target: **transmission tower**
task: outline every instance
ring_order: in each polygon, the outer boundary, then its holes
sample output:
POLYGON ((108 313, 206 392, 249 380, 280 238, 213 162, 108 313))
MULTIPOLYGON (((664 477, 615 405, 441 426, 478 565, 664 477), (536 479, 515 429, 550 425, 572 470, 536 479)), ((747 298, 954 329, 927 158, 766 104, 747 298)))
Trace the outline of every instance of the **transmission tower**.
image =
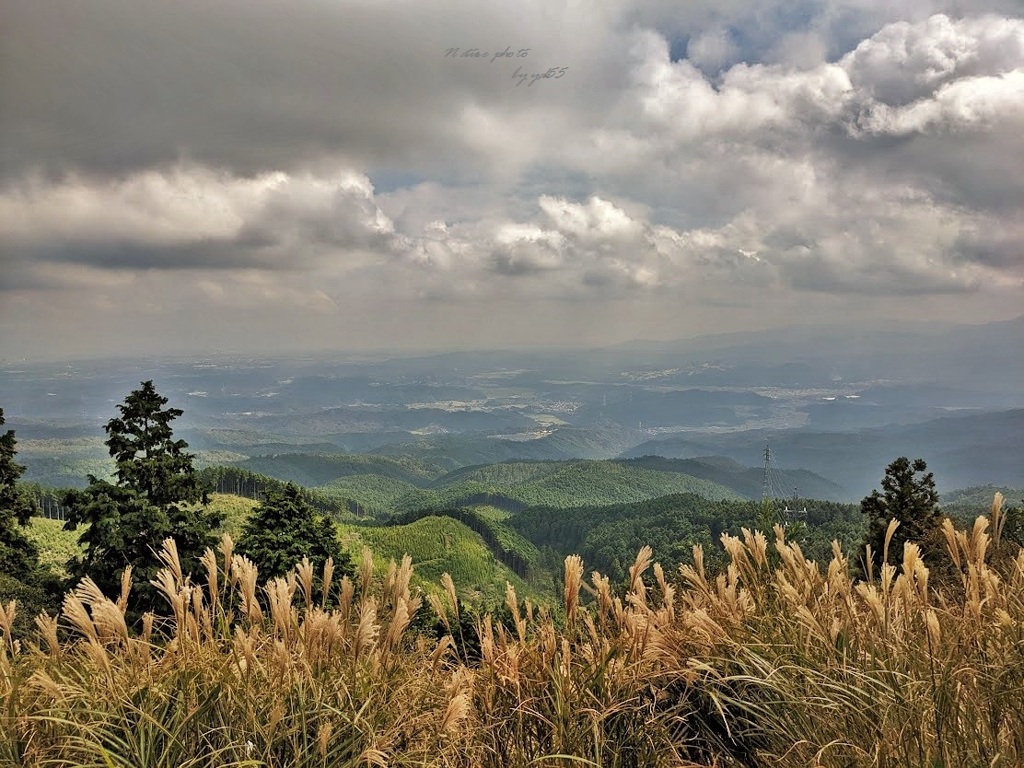
POLYGON ((763 480, 762 503, 768 502, 771 491, 770 468, 771 455, 770 444, 770 437, 764 449, 764 467, 763 480))

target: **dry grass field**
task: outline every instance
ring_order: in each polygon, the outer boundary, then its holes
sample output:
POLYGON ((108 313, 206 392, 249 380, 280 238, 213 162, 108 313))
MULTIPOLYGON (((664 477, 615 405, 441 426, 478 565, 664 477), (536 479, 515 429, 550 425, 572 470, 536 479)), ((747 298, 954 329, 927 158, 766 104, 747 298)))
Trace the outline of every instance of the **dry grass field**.
POLYGON ((914 543, 906 545, 901 568, 890 567, 862 582, 837 547, 831 563, 813 563, 777 529, 775 542, 754 531, 722 539, 730 560, 723 573, 706 573, 698 548, 693 564, 667 575, 646 549, 639 553, 621 590, 573 556, 565 560, 564 604, 555 616, 507 591, 508 620, 478 622, 479 648, 465 648, 455 586, 445 574, 440 592, 425 599, 409 587, 413 564, 407 558, 376 577, 368 554, 353 579, 303 566, 260 589, 253 564, 234 554, 229 536, 204 558, 205 574, 197 584, 183 578, 172 541, 164 548, 158 586, 168 601, 166 616, 147 615, 138 629, 127 626, 124 614, 130 579, 119 595, 103 595, 87 580, 66 596, 60 617, 40 616, 36 638, 17 642, 9 632, 16 604, 0 610, 0 765, 188 768, 198 766, 844 766, 1024 766, 1024 552, 1001 541, 1001 497, 991 513, 964 531, 945 523, 946 556, 939 586, 914 543), (448 620, 453 632, 438 639, 409 626, 415 614, 429 609, 448 620))

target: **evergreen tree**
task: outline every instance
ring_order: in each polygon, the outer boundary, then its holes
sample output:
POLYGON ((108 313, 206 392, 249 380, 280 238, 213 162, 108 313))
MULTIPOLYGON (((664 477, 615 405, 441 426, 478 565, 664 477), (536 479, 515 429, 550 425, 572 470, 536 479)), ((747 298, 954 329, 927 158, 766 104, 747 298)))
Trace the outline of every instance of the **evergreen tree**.
POLYGON ((107 594, 117 594, 123 569, 132 565, 136 608, 144 610, 156 608, 155 591, 148 583, 159 568, 157 555, 165 538, 174 537, 184 570, 191 573, 206 547, 215 544, 213 534, 221 518, 207 509, 208 495, 194 468, 184 440, 174 440, 170 423, 184 412, 177 408, 164 408, 168 400, 157 393, 151 381, 146 381, 117 407, 121 414, 106 425, 108 451, 116 463, 116 484, 89 476, 89 486, 83 491, 71 491, 64 500, 68 508, 67 530, 88 526, 79 539, 86 549, 83 557, 67 564, 73 577, 91 576, 107 594))
POLYGON ((881 484, 884 494, 876 490, 861 501, 861 511, 869 518, 866 542, 872 548, 872 569, 876 575, 882 562, 885 536, 890 520, 894 518, 900 522, 889 545, 888 564, 897 565, 902 562, 904 542, 912 541, 921 545, 923 557, 927 560, 929 553, 935 550, 935 536, 941 520, 938 504, 939 498, 932 473, 925 474, 927 467, 924 459, 916 459, 912 464, 907 457, 899 457, 888 466, 881 484))
MULTIPOLYGON (((33 501, 18 488, 17 482, 26 468, 15 462, 16 450, 15 431, 9 430, 0 437, 0 572, 19 578, 26 576, 38 565, 38 554, 35 547, 19 528, 27 525, 36 508, 33 501)), ((2 408, 0 411, 0 428, 5 422, 2 408)))
POLYGON ((261 583, 286 574, 306 556, 314 566, 315 571, 319 573, 328 557, 333 558, 336 573, 351 573, 350 559, 340 546, 336 525, 329 517, 317 515, 296 484, 289 483, 282 489, 268 488, 263 502, 257 506, 246 522, 236 550, 248 557, 258 566, 261 583))

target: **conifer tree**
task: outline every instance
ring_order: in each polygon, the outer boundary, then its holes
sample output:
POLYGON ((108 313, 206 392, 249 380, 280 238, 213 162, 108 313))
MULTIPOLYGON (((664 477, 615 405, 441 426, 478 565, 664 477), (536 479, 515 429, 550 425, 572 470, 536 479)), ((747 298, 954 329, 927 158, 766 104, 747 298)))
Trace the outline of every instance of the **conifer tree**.
MULTIPOLYGON (((16 439, 14 430, 9 430, 0 436, 0 572, 19 578, 26 576, 38 563, 37 552, 35 547, 20 529, 27 525, 36 506, 30 499, 18 489, 17 482, 26 468, 16 463, 16 439)), ((0 409, 0 428, 5 424, 3 409, 0 409)))
POLYGON ((109 452, 116 464, 116 484, 89 476, 89 486, 83 491, 71 491, 64 500, 69 509, 66 529, 73 530, 82 525, 87 526, 79 540, 85 547, 84 556, 67 564, 72 577, 91 576, 107 594, 117 594, 123 569, 132 565, 136 607, 145 610, 156 608, 155 593, 149 582, 158 569, 157 553, 166 537, 174 537, 185 572, 193 570, 206 547, 214 544, 213 532, 220 523, 220 516, 209 511, 207 492, 195 470, 185 440, 174 440, 170 423, 184 412, 177 408, 164 408, 168 400, 157 393, 152 381, 146 381, 117 407, 121 415, 110 420, 105 428, 109 452))
POLYGON ((253 512, 245 524, 236 551, 249 557, 259 568, 259 578, 261 583, 286 574, 306 556, 314 566, 315 571, 319 573, 328 557, 333 558, 336 573, 350 573, 351 569, 349 556, 341 549, 335 524, 329 517, 316 515, 313 508, 296 485, 288 483, 283 490, 268 488, 265 499, 253 512))
POLYGON ((886 532, 890 521, 894 518, 900 522, 889 545, 887 563, 897 565, 902 562, 904 542, 912 541, 922 546, 922 556, 927 560, 927 556, 934 547, 935 535, 941 520, 938 504, 939 498, 932 473, 928 472, 926 462, 919 458, 911 462, 907 457, 899 457, 887 467, 881 484, 884 494, 876 490, 861 501, 861 510, 868 518, 868 531, 866 541, 872 552, 872 569, 876 575, 882 562, 886 532))

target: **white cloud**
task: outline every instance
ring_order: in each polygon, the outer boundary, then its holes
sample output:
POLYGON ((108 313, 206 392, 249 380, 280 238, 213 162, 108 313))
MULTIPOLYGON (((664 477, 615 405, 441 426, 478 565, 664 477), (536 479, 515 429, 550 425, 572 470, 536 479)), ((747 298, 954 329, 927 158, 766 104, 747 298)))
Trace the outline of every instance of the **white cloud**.
POLYGON ((711 70, 717 70, 728 64, 735 63, 739 54, 739 48, 732 39, 727 29, 719 28, 703 32, 690 40, 687 47, 687 58, 693 63, 699 67, 711 70))
POLYGON ((942 132, 949 133, 965 130, 990 128, 1001 122, 1011 121, 1019 123, 1024 127, 1024 68, 1003 75, 965 78, 942 86, 929 97, 907 105, 894 107, 881 103, 865 105, 857 121, 856 129, 870 134, 905 135, 942 132))
POLYGON ((271 270, 296 268, 327 254, 343 254, 369 250, 386 253, 394 243, 394 225, 374 202, 372 185, 364 175, 347 170, 323 177, 270 172, 251 178, 236 177, 195 166, 181 166, 165 171, 147 171, 116 180, 73 177, 50 183, 37 177, 0 193, 0 234, 14 254, 23 253, 23 258, 123 270, 260 267, 271 270))
POLYGON ((941 87, 957 80, 1011 72, 1024 66, 1024 20, 988 16, 955 20, 938 13, 921 23, 895 22, 884 27, 843 58, 842 65, 863 96, 888 105, 903 105, 931 96, 941 87))

